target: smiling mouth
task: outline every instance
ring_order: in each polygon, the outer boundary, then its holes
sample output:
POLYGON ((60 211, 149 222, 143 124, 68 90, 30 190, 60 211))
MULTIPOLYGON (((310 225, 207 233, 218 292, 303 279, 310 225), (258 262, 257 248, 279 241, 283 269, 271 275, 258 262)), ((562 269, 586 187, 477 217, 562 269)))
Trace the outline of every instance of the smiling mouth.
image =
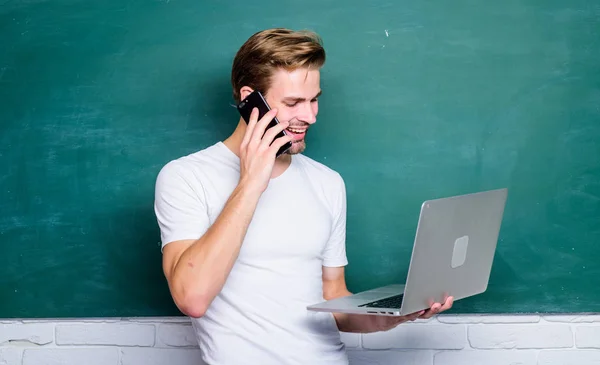
POLYGON ((285 131, 293 137, 293 142, 298 142, 304 139, 306 132, 308 128, 292 127, 288 127, 285 131))

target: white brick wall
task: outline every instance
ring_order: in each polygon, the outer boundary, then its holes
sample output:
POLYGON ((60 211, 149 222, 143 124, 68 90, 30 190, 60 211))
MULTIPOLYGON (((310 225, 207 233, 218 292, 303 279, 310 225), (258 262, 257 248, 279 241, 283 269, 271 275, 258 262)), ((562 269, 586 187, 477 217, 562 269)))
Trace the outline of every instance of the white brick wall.
MULTIPOLYGON (((342 333, 342 338, 347 347, 351 365, 480 365, 600 365, 600 315, 578 316, 541 316, 533 315, 511 316, 463 316, 443 315, 430 320, 404 324, 388 332, 362 335, 342 333)), ((197 347, 191 326, 187 318, 149 318, 50 320, 0 320, 0 365, 80 365, 195 365, 200 364, 200 351, 197 347)))

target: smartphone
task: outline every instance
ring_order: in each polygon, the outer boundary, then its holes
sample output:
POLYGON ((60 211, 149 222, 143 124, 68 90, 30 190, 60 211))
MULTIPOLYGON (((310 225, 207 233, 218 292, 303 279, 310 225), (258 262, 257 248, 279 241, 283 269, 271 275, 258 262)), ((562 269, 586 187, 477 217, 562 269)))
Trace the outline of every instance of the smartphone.
MULTIPOLYGON (((254 91, 250 94, 238 104, 237 109, 244 120, 249 123, 251 112, 256 107, 259 113, 258 117, 258 121, 271 109, 262 94, 258 91, 254 91)), ((277 151, 276 156, 279 156, 289 150, 292 146, 292 142, 287 142, 277 151)), ((273 127, 279 123, 278 119, 275 117, 270 122, 266 129, 273 127)), ((288 135, 284 130, 276 135, 275 139, 288 135)))

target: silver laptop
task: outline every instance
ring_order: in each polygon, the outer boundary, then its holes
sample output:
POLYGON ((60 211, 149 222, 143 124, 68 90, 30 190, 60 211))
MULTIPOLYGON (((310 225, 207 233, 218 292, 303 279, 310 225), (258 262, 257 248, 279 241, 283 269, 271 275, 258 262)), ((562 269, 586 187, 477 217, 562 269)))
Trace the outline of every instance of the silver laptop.
POLYGON ((487 288, 507 197, 507 188, 426 201, 422 204, 407 278, 405 284, 394 284, 308 306, 307 309, 317 311, 398 316, 410 314, 429 308, 434 302, 443 303, 448 296, 452 296, 455 301, 484 292, 487 288))

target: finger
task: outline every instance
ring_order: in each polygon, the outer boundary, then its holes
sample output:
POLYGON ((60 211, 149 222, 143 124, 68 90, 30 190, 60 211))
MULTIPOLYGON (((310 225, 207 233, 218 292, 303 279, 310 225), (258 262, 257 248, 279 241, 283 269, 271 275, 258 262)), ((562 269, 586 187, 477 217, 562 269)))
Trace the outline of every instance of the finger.
POLYGON ((285 143, 290 142, 292 141, 293 137, 289 135, 286 135, 275 139, 270 148, 273 152, 273 154, 277 154, 276 153, 285 143))
POLYGON ((430 319, 435 313, 430 309, 426 310, 428 311, 423 312, 425 313, 419 318, 424 319, 430 319))
POLYGON ((252 135, 257 122, 258 114, 259 113, 257 108, 253 108, 251 112, 249 120, 247 124, 246 131, 244 137, 242 141, 242 146, 247 145, 252 135))
POLYGON ((262 144, 264 148, 268 148, 272 143, 276 136, 289 126, 289 122, 282 122, 268 129, 267 130, 262 139, 261 145, 262 144))
POLYGON ((253 131, 251 138, 251 142, 260 142, 263 138, 266 129, 268 125, 273 119, 277 113, 277 109, 272 109, 263 116, 257 123, 253 131))
POLYGON ((440 311, 445 311, 451 309, 453 305, 453 297, 448 297, 445 302, 440 311))
POLYGON ((437 308, 435 304, 432 307, 427 310, 426 311, 422 317, 424 319, 428 319, 432 317, 436 314, 437 314, 437 308))
POLYGON ((427 311, 423 317, 423 318, 428 319, 439 313, 439 312, 441 308, 441 304, 439 303, 434 303, 430 309, 428 310, 427 311))

